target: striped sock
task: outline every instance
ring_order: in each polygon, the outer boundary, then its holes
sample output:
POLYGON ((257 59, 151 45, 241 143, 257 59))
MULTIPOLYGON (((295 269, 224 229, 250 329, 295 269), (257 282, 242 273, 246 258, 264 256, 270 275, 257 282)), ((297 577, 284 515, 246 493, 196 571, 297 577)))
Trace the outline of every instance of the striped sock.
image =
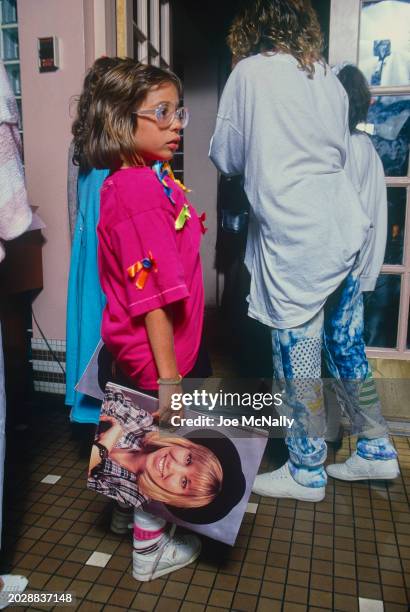
POLYGON ((148 555, 159 549, 159 544, 166 533, 166 521, 163 519, 146 512, 140 508, 137 508, 134 513, 134 521, 133 544, 134 551, 143 555, 148 555))

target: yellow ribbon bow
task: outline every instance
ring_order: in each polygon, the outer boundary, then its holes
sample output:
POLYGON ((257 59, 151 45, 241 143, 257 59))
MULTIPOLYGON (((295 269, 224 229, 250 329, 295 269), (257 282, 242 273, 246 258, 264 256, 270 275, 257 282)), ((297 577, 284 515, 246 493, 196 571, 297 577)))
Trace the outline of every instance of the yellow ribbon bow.
POLYGON ((165 162, 163 165, 163 169, 178 186, 185 192, 191 192, 191 190, 184 185, 180 180, 175 178, 173 171, 169 163, 165 162))
POLYGON ((143 289, 147 280, 149 273, 153 270, 157 273, 157 266, 155 261, 152 255, 151 251, 149 251, 148 257, 138 261, 129 267, 127 269, 128 276, 132 279, 136 278, 135 286, 141 290, 143 289))
POLYGON ((175 221, 175 228, 177 231, 181 230, 184 226, 187 220, 187 219, 191 218, 191 215, 189 211, 189 206, 185 203, 175 221))

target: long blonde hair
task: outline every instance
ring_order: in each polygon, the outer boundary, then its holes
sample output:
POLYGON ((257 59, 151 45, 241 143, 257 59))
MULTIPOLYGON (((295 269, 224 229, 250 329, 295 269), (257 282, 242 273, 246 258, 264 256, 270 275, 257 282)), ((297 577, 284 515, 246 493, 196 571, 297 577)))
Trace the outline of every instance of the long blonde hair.
POLYGON ((195 478, 189 494, 182 494, 172 493, 158 486, 145 471, 139 475, 138 486, 142 493, 154 500, 159 501, 178 507, 187 507, 196 508, 204 506, 212 502, 221 490, 223 475, 221 464, 213 452, 204 446, 183 438, 161 435, 157 432, 151 432, 145 436, 143 452, 151 452, 166 447, 177 446, 190 450, 193 456, 194 462, 198 462, 204 467, 195 478))
POLYGON ((313 78, 314 72, 314 62, 322 61, 322 53, 323 39, 316 14, 311 5, 310 0, 255 0, 247 5, 235 18, 231 27, 227 41, 234 58, 238 60, 262 52, 281 52, 290 54, 298 60, 300 68, 307 72, 308 78, 313 78))

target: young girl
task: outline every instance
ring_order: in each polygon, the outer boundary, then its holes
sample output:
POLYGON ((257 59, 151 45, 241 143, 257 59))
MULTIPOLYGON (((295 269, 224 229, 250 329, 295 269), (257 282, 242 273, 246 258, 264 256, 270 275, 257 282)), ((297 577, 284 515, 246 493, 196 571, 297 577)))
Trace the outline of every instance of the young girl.
MULTIPOLYGON (((95 168, 109 168, 111 172, 102 189, 99 227, 99 269, 101 284, 107 300, 102 322, 102 337, 117 364, 139 389, 158 392, 160 415, 169 412, 172 393, 181 392, 181 378, 196 371, 202 332, 204 297, 199 249, 203 227, 198 215, 186 198, 185 189, 174 181, 166 162, 171 160, 180 143, 180 132, 188 123, 188 110, 179 106, 181 86, 177 77, 170 72, 128 60, 108 71, 100 80, 89 113, 90 132, 86 148, 88 163, 95 168)), ((137 509, 134 515, 138 538, 134 538, 134 576, 155 577, 159 555, 162 563, 161 575, 190 563, 200 554, 200 541, 192 535, 176 539, 166 535, 164 521, 137 509)))
POLYGON ((102 57, 96 60, 85 76, 83 90, 78 101, 77 115, 72 127, 73 139, 69 154, 68 191, 74 195, 69 200, 69 211, 70 227, 73 238, 68 286, 66 338, 66 405, 71 406, 70 418, 73 422, 98 424, 100 409, 100 403, 90 397, 75 391, 75 386, 81 377, 100 339, 101 318, 105 300, 98 277, 96 228, 98 223, 100 202, 100 189, 109 172, 106 168, 97 170, 89 166, 83 151, 88 129, 87 115, 97 85, 102 75, 110 69, 125 60, 115 57, 102 57))

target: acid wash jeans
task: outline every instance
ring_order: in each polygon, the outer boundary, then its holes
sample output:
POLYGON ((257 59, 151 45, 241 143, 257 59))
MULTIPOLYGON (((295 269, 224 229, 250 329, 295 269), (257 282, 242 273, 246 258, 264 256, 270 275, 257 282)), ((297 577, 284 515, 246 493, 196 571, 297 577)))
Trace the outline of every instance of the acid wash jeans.
POLYGON ((273 373, 276 382, 283 394, 284 403, 278 412, 296 420, 285 437, 289 452, 289 469, 294 479, 300 484, 311 487, 321 487, 326 485, 327 477, 324 467, 328 449, 324 439, 326 421, 321 374, 321 357, 323 348, 327 368, 335 380, 335 389, 339 401, 344 407, 351 422, 352 433, 358 435, 357 452, 363 459, 382 460, 396 458, 397 454, 389 439, 387 425, 382 415, 380 402, 365 351, 363 336, 363 299, 358 278, 351 273, 334 294, 329 297, 324 308, 308 322, 298 327, 287 329, 272 329, 273 373))

